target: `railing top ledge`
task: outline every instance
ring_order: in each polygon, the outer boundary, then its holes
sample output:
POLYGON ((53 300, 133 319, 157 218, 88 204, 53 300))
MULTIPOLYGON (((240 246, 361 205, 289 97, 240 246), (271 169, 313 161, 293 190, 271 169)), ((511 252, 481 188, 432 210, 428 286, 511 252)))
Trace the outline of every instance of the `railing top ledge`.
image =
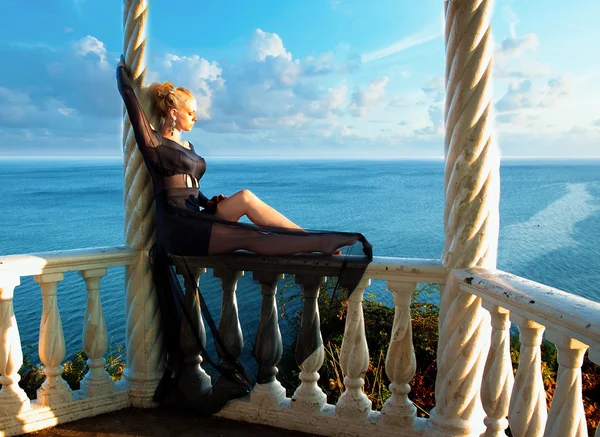
POLYGON ((600 303, 589 300, 555 288, 551 287, 498 270, 474 269, 466 269, 453 272, 459 282, 461 289, 502 307, 521 316, 534 321, 570 337, 575 338, 592 347, 600 347, 600 303))
POLYGON ((129 265, 133 263, 139 252, 126 246, 117 246, 113 247, 106 247, 88 248, 17 255, 0 256, 0 277, 31 276, 46 273, 53 273, 104 267, 129 265))
MULTIPOLYGON (((232 254, 216 256, 186 257, 177 256, 173 257, 177 264, 184 263, 191 267, 200 268, 213 268, 226 265, 230 270, 257 271, 267 271, 296 274, 319 274, 325 276, 338 276, 343 265, 350 271, 355 271, 363 269, 365 264, 365 258, 358 256, 333 256, 325 257, 321 255, 303 254, 288 256, 264 256, 242 251, 232 254)), ((363 277, 371 279, 398 280, 441 283, 445 282, 447 272, 440 260, 404 258, 376 257, 368 265, 363 277)))

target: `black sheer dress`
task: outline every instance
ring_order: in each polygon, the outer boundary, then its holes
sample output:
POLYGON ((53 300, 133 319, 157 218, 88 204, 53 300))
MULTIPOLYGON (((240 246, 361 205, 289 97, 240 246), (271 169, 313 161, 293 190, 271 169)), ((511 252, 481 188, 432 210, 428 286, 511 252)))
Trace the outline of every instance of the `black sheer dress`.
MULTIPOLYGON (((372 258, 372 247, 361 233, 325 231, 303 231, 287 228, 267 227, 223 220, 215 215, 217 198, 209 199, 199 189, 199 182, 206 170, 206 161, 197 154, 191 144, 189 149, 161 135, 153 129, 136 96, 125 69, 121 64, 117 69, 117 84, 133 128, 135 139, 148 169, 153 183, 156 213, 156 243, 151 254, 151 260, 155 285, 158 294, 166 340, 167 354, 167 369, 155 396, 156 401, 164 403, 177 382, 177 374, 183 357, 178 347, 179 327, 182 319, 190 319, 183 305, 183 292, 173 270, 170 266, 173 262, 168 255, 189 256, 218 255, 244 250, 263 255, 273 256, 315 252, 330 255, 342 247, 360 242, 365 256, 365 267, 372 258)), ((196 408, 206 413, 218 411, 232 394, 215 394, 219 399, 197 399, 196 408)), ((247 392, 249 381, 240 365, 234 373, 223 374, 222 370, 215 366, 225 377, 240 384, 239 395, 247 392)), ((215 342, 219 342, 218 335, 214 330, 215 342)), ((195 404, 188 399, 187 406, 195 404)), ((211 321, 210 315, 202 314, 211 321)))

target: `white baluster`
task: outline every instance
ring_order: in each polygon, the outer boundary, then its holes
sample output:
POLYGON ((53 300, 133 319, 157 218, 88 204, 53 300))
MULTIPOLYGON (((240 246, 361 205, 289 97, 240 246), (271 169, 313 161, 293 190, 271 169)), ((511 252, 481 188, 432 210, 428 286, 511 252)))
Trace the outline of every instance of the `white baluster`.
POLYGON ((363 305, 363 297, 365 288, 370 284, 370 279, 361 281, 348 300, 348 305, 343 342, 340 354, 340 363, 344 376, 345 390, 340 397, 336 406, 335 414, 340 417, 351 420, 365 420, 371 411, 372 403, 363 391, 364 381, 363 376, 368 369, 369 363, 369 356, 364 324, 363 305))
POLYGON ((519 328, 521 345, 520 352, 519 365, 511 396, 509 410, 509 425, 513 435, 520 437, 533 437, 542 436, 547 418, 546 399, 541 370, 541 353, 540 346, 545 327, 537 323, 513 314, 513 319, 519 328))
POLYGON ((61 377, 63 369, 62 365, 65 355, 65 341, 57 301, 57 284, 65 278, 63 273, 35 275, 35 279, 41 286, 43 304, 40 328, 39 353, 40 360, 45 366, 44 371, 46 378, 41 387, 37 392, 37 399, 43 405, 53 406, 66 403, 72 400, 72 393, 66 381, 61 377))
POLYGON ((6 277, 2 276, 0 280, 0 383, 2 386, 0 393, 0 416, 9 416, 27 410, 31 404, 26 394, 19 386, 20 376, 18 372, 23 363, 23 356, 17 322, 13 309, 13 302, 14 288, 20 284, 20 277, 6 277))
POLYGON ((88 357, 87 363, 89 370, 80 385, 81 391, 89 396, 97 396, 114 392, 114 384, 111 378, 105 370, 106 361, 103 356, 106 351, 108 344, 108 338, 103 311, 100 298, 100 279, 108 273, 106 268, 86 270, 78 272, 85 279, 87 291, 87 299, 86 312, 84 317, 83 336, 84 351, 88 357))
POLYGON ((413 378, 416 370, 416 359, 413 346, 412 329, 410 310, 411 298, 417 287, 417 283, 388 281, 387 288, 392 291, 394 297, 395 311, 391 339, 386 358, 385 366, 386 372, 391 381, 390 388, 392 395, 385 403, 381 412, 381 420, 383 425, 398 426, 413 426, 416 418, 416 408, 408 396, 410 389, 409 381, 413 378))
POLYGON ((314 413, 321 411, 326 404, 328 398, 317 383, 320 377, 318 372, 324 361, 324 348, 320 328, 320 318, 318 304, 319 289, 325 278, 321 276, 309 275, 296 275, 295 280, 297 284, 301 285, 304 304, 300 332, 298 338, 295 354, 296 361, 301 371, 300 376, 301 384, 296 390, 292 398, 292 408, 303 410, 314 413))
POLYGON ((582 382, 581 367, 583 363, 583 358, 588 346, 579 341, 549 330, 547 334, 547 339, 555 344, 557 350, 559 367, 558 369, 556 390, 553 397, 548 419, 545 430, 544 437, 588 437, 586 420, 582 397, 582 382))
POLYGON ((486 428, 485 437, 500 437, 506 435, 505 431, 508 426, 507 418, 511 393, 514 382, 514 378, 510 353, 510 328, 509 311, 497 305, 491 304, 484 301, 482 306, 489 311, 491 315, 492 335, 490 348, 485 366, 482 385, 481 396, 484 409, 487 415, 484 421, 486 428))
POLYGON ((276 378, 278 372, 277 365, 281 359, 283 348, 281 335, 278 323, 278 314, 275 299, 277 288, 277 282, 284 278, 283 274, 264 272, 253 272, 253 279, 260 282, 262 297, 261 312, 254 353, 259 365, 256 385, 251 393, 251 403, 267 408, 276 408, 286 399, 286 390, 276 378))

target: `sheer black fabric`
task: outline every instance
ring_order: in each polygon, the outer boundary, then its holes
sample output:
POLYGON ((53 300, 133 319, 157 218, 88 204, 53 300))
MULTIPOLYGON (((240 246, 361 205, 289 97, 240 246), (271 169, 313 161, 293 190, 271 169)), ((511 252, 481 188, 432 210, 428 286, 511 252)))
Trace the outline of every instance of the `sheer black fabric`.
MULTIPOLYGON (((345 246, 352 246, 360 241, 365 258, 365 267, 372 258, 372 247, 361 233, 325 231, 304 231, 286 228, 260 226, 224 220, 215 215, 216 206, 220 199, 216 197, 210 199, 199 190, 199 182, 206 170, 206 161, 195 152, 193 145, 189 144, 189 148, 162 136, 153 129, 136 96, 124 67, 120 65, 117 69, 117 84, 131 122, 137 144, 152 178, 156 210, 156 242, 151 258, 155 286, 158 294, 167 346, 167 371, 156 392, 156 401, 165 402, 176 384, 183 357, 178 345, 179 329, 182 320, 190 318, 183 305, 183 291, 172 268, 169 255, 188 256, 219 255, 241 250, 273 256, 315 252, 328 255, 345 246)), ((219 410, 234 393, 214 390, 211 398, 195 396, 192 386, 187 394, 186 403, 203 412, 211 413, 219 410)), ((246 393, 249 387, 249 380, 240 365, 234 372, 226 371, 215 364, 224 377, 240 385, 239 394, 246 393)), ((219 340, 211 316, 203 307, 203 314, 218 344, 219 340)), ((210 358, 204 353, 205 362, 211 362, 210 358)), ((306 350, 307 357, 313 351, 306 350)))

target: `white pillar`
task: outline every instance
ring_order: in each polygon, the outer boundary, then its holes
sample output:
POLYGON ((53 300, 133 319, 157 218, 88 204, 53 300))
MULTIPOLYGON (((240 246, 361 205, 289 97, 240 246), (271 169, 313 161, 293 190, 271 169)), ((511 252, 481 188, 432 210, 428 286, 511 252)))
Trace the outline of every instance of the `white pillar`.
POLYGON ((392 291, 394 297, 395 311, 391 338, 386 358, 385 367, 386 372, 391 381, 390 388, 391 396, 385 403, 381 412, 381 424, 401 427, 413 426, 416 418, 416 407, 407 395, 411 389, 409 383, 416 373, 416 360, 413 343, 410 307, 412 297, 417 287, 417 283, 393 281, 388 281, 387 288, 392 291))
POLYGON ((89 370, 80 384, 81 391, 89 396, 97 396, 114 392, 114 384, 111 378, 108 374, 105 369, 106 360, 103 356, 106 351, 108 344, 108 336, 102 307, 100 297, 100 282, 102 278, 107 272, 107 268, 100 268, 81 271, 79 273, 81 277, 85 279, 87 291, 87 299, 86 312, 84 317, 83 338, 84 351, 88 357, 87 363, 89 370))
POLYGON ((345 390, 340 397, 336 405, 335 415, 341 418, 358 421, 365 421, 371 411, 372 403, 364 392, 364 375, 368 369, 370 359, 369 355, 364 323, 363 304, 364 289, 371 283, 369 279, 362 279, 348 299, 348 304, 343 342, 340 353, 340 366, 343 370, 345 390))
POLYGON ((40 284, 43 304, 40 328, 39 346, 38 350, 40 359, 44 366, 44 373, 46 378, 41 387, 37 392, 37 398, 41 405, 56 406, 70 402, 72 398, 72 392, 66 381, 62 378, 63 366, 65 355, 65 345, 64 334, 57 301, 57 284, 65 278, 63 273, 35 275, 35 280, 40 284))
POLYGON ((0 276, 0 384, 2 388, 0 392, 0 416, 11 416, 29 409, 30 403, 26 393, 19 386, 20 376, 18 372, 23 363, 23 356, 18 327, 13 308, 13 302, 14 288, 20 284, 19 276, 11 277, 0 276))
MULTIPOLYGON (((148 259, 148 251, 154 243, 155 213, 152 184, 141 155, 137 148, 129 119, 124 112, 123 121, 125 234, 126 244, 139 251, 140 255, 134 264, 126 268, 126 341, 127 359, 124 377, 129 387, 132 407, 153 407, 152 397, 164 370, 165 354, 161 333, 160 318, 157 297, 154 291, 151 271, 148 259)), ((148 9, 147 0, 124 0, 124 54, 133 84, 140 98, 139 91, 144 79, 145 69, 146 24, 148 9)))
POLYGON ((559 366, 557 374, 557 383, 544 433, 548 437, 588 437, 588 432, 582 396, 582 379, 581 368, 588 345, 549 329, 547 339, 556 345, 559 366))
MULTIPOLYGON (((495 268, 496 263, 499 223, 499 172, 500 158, 493 131, 491 79, 494 44, 490 28, 493 0, 445 0, 446 34, 445 183, 445 240, 442 262, 448 270, 473 267, 495 268)), ((469 436, 483 432, 484 411, 481 404, 480 393, 482 376, 490 341, 490 316, 482 307, 480 299, 461 291, 457 282, 451 272, 441 292, 440 317, 439 322, 438 371, 436 381, 436 405, 431 415, 432 435, 449 436, 469 436)))
POLYGON ((519 328, 521 345, 519 359, 519 364, 510 400, 509 413, 509 425, 513 435, 521 437, 542 437, 547 419, 546 398, 541 369, 541 351, 540 347, 545 327, 515 314, 512 318, 519 328))
POLYGON ((486 431, 483 437, 504 437, 508 423, 507 419, 510 397, 514 382, 513 370, 510 353, 510 328, 509 311, 497 305, 484 302, 484 306, 491 313, 492 335, 491 345, 486 362, 482 386, 482 401, 486 416, 484 422, 486 426, 486 431))

